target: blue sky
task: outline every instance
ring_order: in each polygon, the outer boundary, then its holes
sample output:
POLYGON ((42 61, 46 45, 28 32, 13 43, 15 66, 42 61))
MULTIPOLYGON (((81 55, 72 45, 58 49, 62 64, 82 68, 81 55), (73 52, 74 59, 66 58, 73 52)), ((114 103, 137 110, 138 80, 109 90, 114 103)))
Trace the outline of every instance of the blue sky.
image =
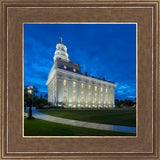
POLYGON ((115 98, 120 100, 123 99, 129 99, 133 100, 136 96, 136 24, 24 24, 24 86, 34 85, 38 88, 39 92, 43 94, 47 94, 47 86, 45 85, 50 70, 54 62, 53 58, 57 43, 60 43, 60 37, 64 38, 63 39, 63 44, 66 45, 69 58, 71 62, 80 64, 82 68, 82 72, 83 74, 86 70, 89 75, 95 76, 101 78, 105 76, 106 80, 114 82, 117 86, 115 90, 115 98))

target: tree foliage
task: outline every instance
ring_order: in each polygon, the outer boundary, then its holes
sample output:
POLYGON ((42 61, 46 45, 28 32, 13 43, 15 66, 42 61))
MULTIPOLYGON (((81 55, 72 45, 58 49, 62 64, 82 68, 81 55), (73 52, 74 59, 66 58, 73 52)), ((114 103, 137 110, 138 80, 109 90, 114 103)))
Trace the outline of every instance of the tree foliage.
POLYGON ((136 103, 136 102, 131 101, 133 100, 120 100, 116 99, 115 102, 115 104, 117 108, 130 107, 134 106, 136 103))
POLYGON ((39 92, 37 88, 34 86, 33 85, 32 94, 29 94, 28 91, 27 87, 24 88, 24 107, 27 107, 32 106, 37 108, 41 108, 46 105, 51 106, 51 103, 48 103, 46 97, 47 97, 45 94, 44 98, 42 94, 41 93, 39 98, 37 95, 38 91, 39 92))

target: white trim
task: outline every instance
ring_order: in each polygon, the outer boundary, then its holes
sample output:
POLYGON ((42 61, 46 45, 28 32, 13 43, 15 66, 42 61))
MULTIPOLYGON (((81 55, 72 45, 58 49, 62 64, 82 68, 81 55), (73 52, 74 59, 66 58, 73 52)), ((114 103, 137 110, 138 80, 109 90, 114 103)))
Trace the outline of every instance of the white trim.
POLYGON ((52 78, 56 73, 57 71, 62 73, 72 75, 70 76, 75 76, 82 79, 83 78, 85 80, 93 81, 97 83, 101 83, 102 85, 102 83, 107 85, 114 86, 114 87, 118 85, 109 82, 97 79, 90 77, 77 73, 72 72, 58 68, 56 68, 55 70, 54 68, 53 74, 52 72, 47 82, 46 81, 46 85, 48 85, 52 78))

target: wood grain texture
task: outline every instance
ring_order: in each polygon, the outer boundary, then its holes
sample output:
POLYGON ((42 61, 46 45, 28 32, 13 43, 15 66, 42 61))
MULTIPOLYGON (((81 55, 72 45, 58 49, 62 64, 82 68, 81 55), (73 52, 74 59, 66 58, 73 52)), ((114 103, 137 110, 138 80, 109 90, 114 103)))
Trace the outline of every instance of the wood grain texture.
POLYGON ((160 43, 159 38, 159 11, 159 0, 140 1, 136 0, 132 1, 123 1, 117 0, 111 1, 91 0, 87 1, 83 0, 59 0, 61 1, 53 0, 48 1, 37 0, 33 1, 29 0, 2 0, 1 3, 1 26, 0 30, 1 36, 1 42, 0 46, 1 50, 0 66, 1 66, 0 82, 1 95, 0 99, 1 109, 1 159, 73 159, 133 159, 158 160, 160 152, 160 123, 159 90, 160 81, 159 79, 160 65, 159 67, 160 60, 158 52, 160 43), (103 137, 54 137, 50 138, 36 137, 29 138, 23 137, 23 115, 22 117, 23 107, 23 24, 26 23, 74 23, 111 23, 109 22, 126 23, 137 23, 138 30, 137 70, 137 127, 137 137, 113 137, 109 136, 103 137))

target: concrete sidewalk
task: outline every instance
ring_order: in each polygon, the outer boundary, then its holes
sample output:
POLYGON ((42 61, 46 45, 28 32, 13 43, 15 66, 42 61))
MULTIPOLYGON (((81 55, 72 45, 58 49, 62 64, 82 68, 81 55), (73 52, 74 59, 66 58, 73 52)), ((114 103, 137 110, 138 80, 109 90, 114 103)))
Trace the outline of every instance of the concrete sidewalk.
MULTIPOLYGON (((39 112, 34 108, 32 110, 33 117, 35 117, 35 118, 44 120, 52 122, 64 124, 69 125, 81 127, 96 129, 103 130, 114 131, 119 132, 132 133, 136 133, 136 127, 123 126, 117 125, 103 124, 90 122, 86 122, 77 120, 73 120, 64 118, 61 118, 57 117, 44 114, 39 112)), ((24 113, 28 113, 28 109, 24 111, 26 112, 24 113)))

